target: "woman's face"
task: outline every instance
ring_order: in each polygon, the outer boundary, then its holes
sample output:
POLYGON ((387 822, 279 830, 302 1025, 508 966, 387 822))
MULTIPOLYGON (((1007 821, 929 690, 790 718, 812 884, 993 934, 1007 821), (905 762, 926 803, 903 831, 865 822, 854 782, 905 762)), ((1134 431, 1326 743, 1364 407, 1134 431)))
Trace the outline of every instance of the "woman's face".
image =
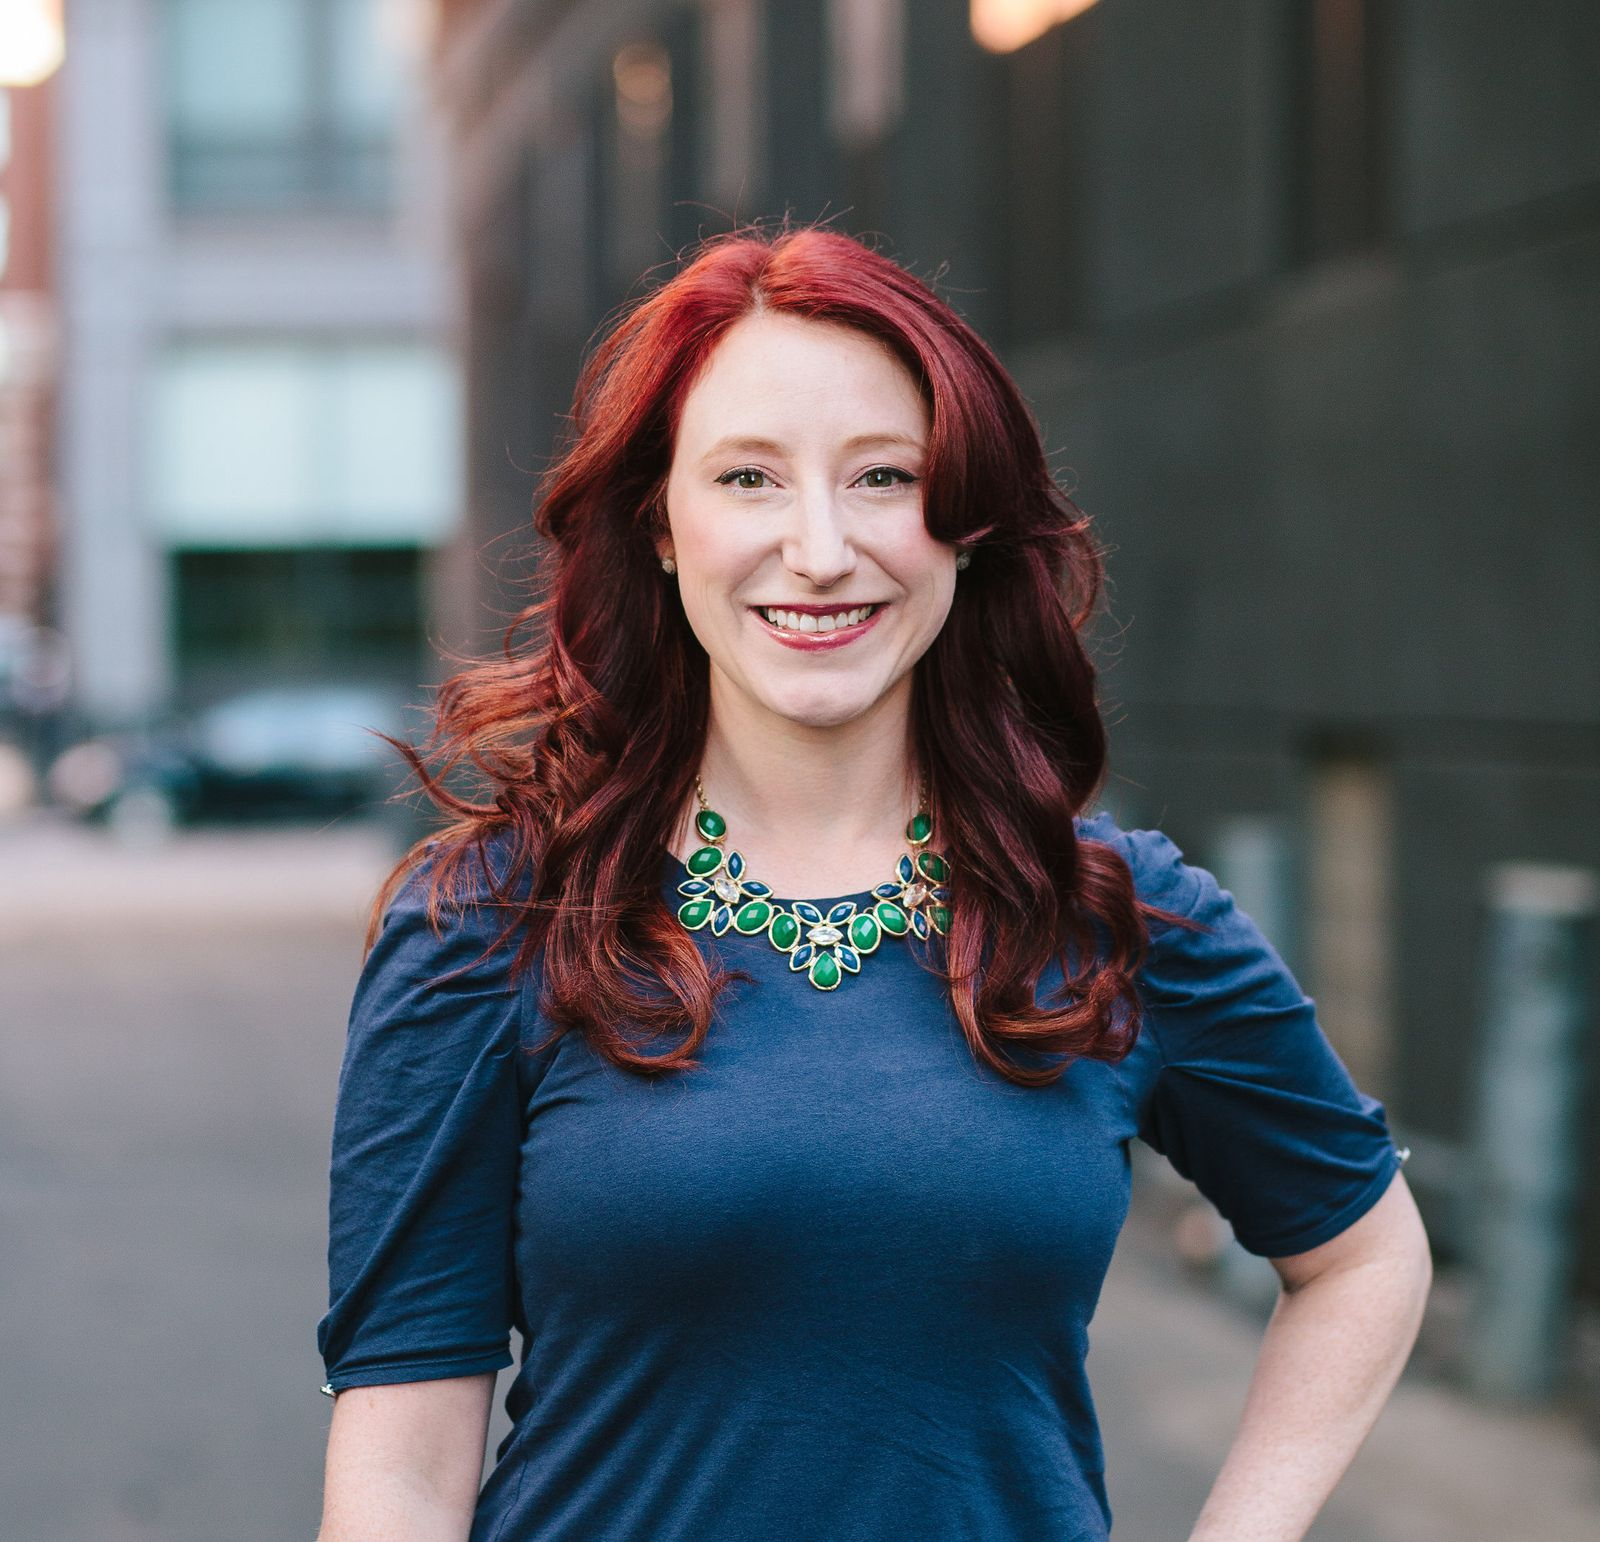
POLYGON ((669 536, 657 544, 661 555, 673 557, 686 618, 711 660, 713 698, 748 711, 816 728, 850 723, 909 687, 911 670, 943 626, 954 593, 956 547, 929 536, 922 515, 929 418, 912 377, 884 345, 852 328, 771 313, 746 316, 727 332, 683 402, 666 492, 669 536))

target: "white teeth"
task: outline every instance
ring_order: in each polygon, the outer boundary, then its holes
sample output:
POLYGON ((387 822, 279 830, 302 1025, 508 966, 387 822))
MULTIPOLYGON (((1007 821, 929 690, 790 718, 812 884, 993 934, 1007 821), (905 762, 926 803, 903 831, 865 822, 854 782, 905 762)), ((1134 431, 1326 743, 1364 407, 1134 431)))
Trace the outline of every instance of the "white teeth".
POLYGON ((805 633, 824 633, 862 622, 872 614, 874 607, 865 606, 821 616, 772 608, 762 608, 761 613, 770 624, 781 629, 805 633))

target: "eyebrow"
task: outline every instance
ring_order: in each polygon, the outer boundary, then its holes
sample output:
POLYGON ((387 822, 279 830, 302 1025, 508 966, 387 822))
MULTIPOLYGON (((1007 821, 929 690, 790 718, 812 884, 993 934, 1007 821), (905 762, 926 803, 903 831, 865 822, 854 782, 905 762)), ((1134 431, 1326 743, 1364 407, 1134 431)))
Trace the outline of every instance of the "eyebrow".
MULTIPOLYGON (((787 454, 786 447, 777 441, 759 436, 729 436, 717 442, 705 453, 703 460, 708 461, 716 459, 730 452, 787 454)), ((923 441, 895 433, 867 433, 854 436, 844 443, 843 449, 847 452, 875 445, 896 445, 921 453, 924 448, 923 441)))

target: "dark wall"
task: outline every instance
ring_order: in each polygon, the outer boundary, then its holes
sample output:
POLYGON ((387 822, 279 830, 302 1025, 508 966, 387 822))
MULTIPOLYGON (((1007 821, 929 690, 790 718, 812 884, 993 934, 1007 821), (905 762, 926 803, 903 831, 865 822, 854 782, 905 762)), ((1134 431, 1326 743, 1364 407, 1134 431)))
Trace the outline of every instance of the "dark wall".
MULTIPOLYGON (((903 116, 878 144, 838 147, 825 129, 823 0, 769 0, 763 186, 748 190, 741 214, 833 216, 928 278, 1002 350, 1035 405, 1056 465, 1111 546, 1112 613, 1099 639, 1119 811, 1165 826, 1201 861, 1224 814, 1269 812, 1304 830, 1314 769, 1330 755, 1359 755, 1387 776, 1394 804, 1390 1113, 1456 1170, 1471 1125, 1480 1013, 1484 866, 1507 858, 1600 866, 1600 102, 1600 8, 1550 0, 1523 6, 1346 0, 1106 0, 1012 55, 995 59, 971 43, 965 0, 914 0, 903 116)), ((697 162, 707 56, 698 7, 662 4, 646 28, 607 32, 612 7, 593 4, 593 57, 559 63, 555 125, 518 151, 473 289, 474 489, 502 529, 525 518, 531 483, 506 470, 506 443, 546 453, 585 339, 630 284, 607 266, 613 133, 608 50, 650 32, 672 55, 675 111, 657 242, 661 258, 715 222, 697 162)), ((1600 1296, 1600 1148, 1588 1151, 1585 1288, 1600 1296)), ((515 117, 490 93, 454 104, 469 135, 515 117)), ((502 58, 494 76, 516 90, 517 70, 502 58)))

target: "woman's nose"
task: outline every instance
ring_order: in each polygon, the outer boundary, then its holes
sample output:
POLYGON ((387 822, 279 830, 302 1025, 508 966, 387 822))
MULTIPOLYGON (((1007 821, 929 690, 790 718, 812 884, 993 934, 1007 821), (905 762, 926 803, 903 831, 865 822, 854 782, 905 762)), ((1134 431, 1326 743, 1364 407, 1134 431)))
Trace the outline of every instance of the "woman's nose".
POLYGON ((827 495, 803 500, 799 510, 799 524, 786 543, 785 560, 790 569, 820 588, 829 587, 854 569, 855 555, 844 528, 842 511, 827 495))

